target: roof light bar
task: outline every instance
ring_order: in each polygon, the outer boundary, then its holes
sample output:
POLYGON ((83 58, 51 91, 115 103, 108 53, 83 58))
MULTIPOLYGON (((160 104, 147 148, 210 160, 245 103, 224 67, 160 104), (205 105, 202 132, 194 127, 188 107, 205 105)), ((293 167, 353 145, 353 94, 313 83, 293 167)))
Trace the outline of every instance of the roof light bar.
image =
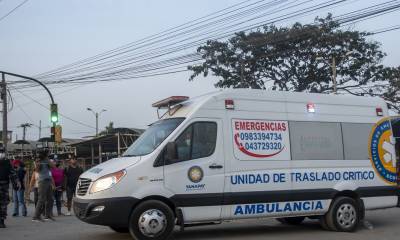
POLYGON ((161 108, 168 108, 172 106, 180 103, 189 99, 189 97, 187 96, 172 96, 165 99, 159 101, 152 104, 152 107, 161 108))

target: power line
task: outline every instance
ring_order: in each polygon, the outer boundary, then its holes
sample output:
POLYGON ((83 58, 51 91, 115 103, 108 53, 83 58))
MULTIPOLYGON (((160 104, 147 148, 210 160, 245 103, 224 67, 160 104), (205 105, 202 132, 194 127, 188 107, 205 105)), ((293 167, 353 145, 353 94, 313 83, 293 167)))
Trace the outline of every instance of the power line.
MULTIPOLYGON (((175 53, 182 50, 197 46, 202 43, 213 37, 209 32, 215 33, 221 30, 228 30, 226 25, 221 25, 218 29, 216 27, 214 31, 210 31, 213 24, 225 23, 218 20, 214 21, 205 23, 201 26, 204 31, 195 35, 187 35, 187 31, 183 34, 176 34, 162 38, 155 41, 149 42, 144 42, 142 45, 136 46, 136 44, 134 48, 103 58, 96 60, 97 61, 101 61, 114 58, 116 56, 120 56, 129 52, 139 50, 143 51, 129 56, 134 56, 137 54, 141 54, 146 57, 149 59, 154 59, 154 57, 159 57, 163 56, 167 54, 175 53), (174 48, 165 49, 167 48, 194 38, 199 38, 197 37, 202 37, 201 39, 193 42, 189 42, 184 48, 181 48, 182 45, 174 48), (164 43, 168 40, 185 37, 184 39, 168 44, 164 44, 158 47, 148 49, 147 47, 151 46, 155 44, 164 43), (160 53, 157 51, 163 49, 160 53), (162 53, 162 55, 156 55, 162 53)), ((278 1, 274 1, 268 2, 269 6, 276 6, 289 1, 278 1)), ((269 14, 275 14, 282 11, 289 9, 282 7, 269 14)), ((237 26, 237 24, 232 24, 227 26, 231 28, 237 26)), ((131 58, 131 60, 143 61, 139 58, 131 58)), ((309 0, 307 1, 302 1, 302 4, 313 1, 315 0, 309 0)), ((234 14, 240 14, 248 10, 246 9, 239 13, 234 14)), ((265 13, 263 17, 267 17, 270 15, 265 13)), ((113 67, 121 67, 114 64, 113 63, 113 67)), ((80 69, 76 65, 75 69, 80 69)), ((300 2, 297 6, 301 6, 300 2)), ((54 72, 51 76, 54 77, 54 72)), ((333 0, 328 2, 334 2, 333 0)), ((110 60, 111 63, 114 60, 110 60)), ((343 2, 343 0, 339 2, 343 2)))
MULTIPOLYGON (((96 128, 88 124, 81 122, 77 120, 75 120, 59 112, 59 116, 60 115, 69 120, 77 124, 93 129, 95 129, 96 128)), ((35 102, 44 108, 48 110, 50 110, 50 108, 41 103, 28 95, 27 95, 21 91, 17 89, 13 89, 15 90, 21 94, 35 102)))
MULTIPOLYGON (((237 25, 237 22, 219 26, 212 31, 208 28, 205 28, 209 34, 197 40, 185 43, 185 41, 191 39, 194 35, 188 35, 182 40, 176 41, 169 44, 150 48, 150 52, 148 46, 141 45, 133 50, 140 49, 142 50, 134 55, 124 56, 126 52, 120 53, 119 62, 109 64, 115 60, 112 55, 109 60, 100 64, 82 68, 77 67, 66 69, 70 71, 62 74, 58 73, 58 78, 53 75, 51 81, 44 81, 48 84, 74 84, 112 81, 161 75, 184 71, 188 63, 194 64, 202 60, 200 55, 196 54, 189 54, 157 60, 156 59, 193 47, 198 46, 209 39, 222 39, 231 36, 239 31, 247 31, 268 24, 284 21, 296 17, 309 15, 318 10, 331 7, 347 2, 343 0, 341 1, 329 1, 316 5, 311 8, 308 6, 276 17, 272 17, 262 21, 238 28, 230 30, 231 27, 237 25), (229 31, 220 31, 222 28, 229 29, 229 31), (90 70, 96 71, 80 72, 83 70, 90 70), (183 43, 179 45, 175 44, 183 43)), ((359 20, 375 17, 390 11, 397 10, 400 6, 397 1, 388 1, 383 3, 374 5, 345 14, 341 15, 334 19, 346 24, 359 20)), ((272 1, 262 4, 275 4, 279 11, 274 11, 274 13, 296 7, 312 0, 304 1, 298 3, 298 1, 284 1, 272 1)), ((247 9, 240 12, 235 12, 236 16, 251 9, 247 9)), ((255 11, 254 7, 260 7, 260 5, 253 5, 251 11, 255 11)), ((19 89, 28 87, 33 85, 25 85, 19 89)), ((182 37, 185 35, 179 36, 172 35, 175 37, 182 37)), ((251 19, 257 19, 254 15, 251 19)), ((250 21, 248 19, 241 22, 250 21)), ((92 58, 91 61, 97 61, 92 58)), ((263 2, 259 0, 257 3, 263 2)), ((86 66, 85 62, 82 66, 86 66)))
MULTIPOLYGON (((89 74, 83 74, 79 76, 79 75, 76 77, 60 79, 59 81, 55 81, 54 83, 61 83, 71 81, 71 82, 76 81, 85 80, 89 78, 93 78, 100 79, 106 77, 117 76, 122 72, 137 73, 137 71, 132 71, 132 67, 127 69, 119 70, 103 74, 97 74, 96 76, 96 73, 100 73, 104 71, 102 70, 89 74)), ((382 9, 378 9, 378 11, 371 12, 367 12, 362 15, 357 15, 350 18, 352 16, 346 16, 346 19, 341 21, 343 22, 347 22, 354 21, 354 19, 360 19, 368 16, 369 17, 375 14, 382 12, 382 9)), ((143 69, 144 66, 149 66, 147 65, 138 65, 140 66, 135 66, 135 68, 143 69)), ((202 59, 198 58, 190 61, 195 61, 200 60, 202 59)), ((167 67, 174 66, 176 65, 174 64, 172 65, 167 65, 167 67)), ((165 66, 163 66, 159 68, 154 68, 156 69, 165 68, 165 66)), ((149 70, 144 70, 140 72, 146 72, 149 70)), ((182 64, 182 61, 177 63, 182 64)), ((399 8, 400 5, 395 6, 399 8)), ((172 59, 168 59, 169 62, 172 59)), ((156 63, 160 65, 160 62, 156 63)), ((149 71, 153 70, 155 69, 149 69, 151 70, 149 71)), ((128 75, 131 76, 133 75, 128 75)))
MULTIPOLYGON (((291 16, 290 14, 286 14, 286 18, 293 17, 291 18, 296 17, 303 13, 308 13, 308 12, 331 6, 334 4, 336 4, 344 2, 344 0, 340 1, 329 1, 329 2, 317 5, 310 9, 307 7, 304 8, 291 13, 291 16)), ((183 50, 188 48, 189 47, 198 46, 198 44, 205 41, 211 37, 214 37, 209 35, 205 37, 204 37, 198 41, 195 42, 195 45, 188 46, 184 46, 184 48, 180 49, 172 49, 175 50, 183 50)), ((114 69, 117 67, 122 67, 131 63, 129 62, 121 65, 109 67, 105 69, 102 69, 101 72, 107 71, 109 69, 114 69)), ((230 31, 228 34, 224 33, 223 36, 218 36, 221 37, 226 37, 230 35, 236 33, 234 32, 245 30, 243 29, 235 29, 234 31, 230 31)), ((276 17, 271 20, 267 22, 268 23, 280 21, 281 20, 285 20, 285 18, 283 19, 279 19, 279 17, 276 17)), ((78 77, 92 75, 93 77, 93 72, 90 73, 77 75, 80 76, 78 77)), ((236 26, 236 24, 232 24, 228 27, 232 27, 236 26)), ((281 11, 286 9, 281 9, 274 12, 278 12, 281 11)), ((167 53, 167 54, 176 52, 177 51, 172 51, 167 53)), ((249 29, 256 27, 259 27, 259 25, 257 26, 253 26, 249 29)), ((262 21, 262 25, 267 23, 262 21)), ((191 39, 191 37, 187 37, 189 38, 183 40, 191 39)), ((306 2, 310 2, 308 1, 303 1, 303 3, 306 2)), ((144 59, 141 59, 137 61, 140 61, 144 59)), ((223 28, 226 29, 226 26, 223 28)), ((214 31, 214 33, 216 32, 218 31, 214 31)), ((99 72, 98 70, 97 73, 99 72)))
POLYGON ((398 30, 400 30, 400 25, 395 25, 397 26, 393 26, 381 29, 376 30, 371 32, 369 35, 374 35, 384 33, 393 31, 398 30))
POLYGON ((18 9, 19 8, 23 6, 23 5, 29 1, 30 0, 24 0, 23 2, 18 5, 10 11, 4 15, 5 16, 0 17, 0 22, 3 20, 18 9))

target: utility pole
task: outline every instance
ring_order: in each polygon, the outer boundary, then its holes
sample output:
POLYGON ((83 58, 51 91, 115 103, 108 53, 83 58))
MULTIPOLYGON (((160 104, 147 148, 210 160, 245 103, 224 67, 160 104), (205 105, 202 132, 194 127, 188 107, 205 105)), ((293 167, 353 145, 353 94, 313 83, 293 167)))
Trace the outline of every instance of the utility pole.
POLYGON ((98 135, 98 125, 99 113, 97 112, 95 113, 96 123, 96 138, 98 135))
POLYGON ((5 74, 3 73, 2 73, 1 92, 1 97, 3 105, 2 110, 2 118, 3 122, 2 137, 3 145, 5 150, 6 156, 7 154, 7 143, 8 139, 7 135, 8 130, 7 125, 7 113, 8 109, 7 104, 7 91, 5 78, 5 74))
POLYGON ((25 124, 21 124, 19 127, 23 128, 23 140, 26 140, 26 130, 27 128, 32 126, 32 124, 28 123, 23 123, 25 124))
POLYGON ((98 123, 100 114, 108 110, 104 109, 103 108, 100 112, 96 112, 92 109, 91 108, 87 108, 87 110, 91 112, 95 115, 96 121, 96 138, 98 135, 98 123))
POLYGON ((334 56, 332 58, 332 62, 331 66, 332 70, 332 74, 333 88, 333 93, 336 94, 337 94, 337 87, 336 72, 336 60, 334 56))
POLYGON ((39 122, 39 140, 41 138, 42 124, 41 119, 39 122))

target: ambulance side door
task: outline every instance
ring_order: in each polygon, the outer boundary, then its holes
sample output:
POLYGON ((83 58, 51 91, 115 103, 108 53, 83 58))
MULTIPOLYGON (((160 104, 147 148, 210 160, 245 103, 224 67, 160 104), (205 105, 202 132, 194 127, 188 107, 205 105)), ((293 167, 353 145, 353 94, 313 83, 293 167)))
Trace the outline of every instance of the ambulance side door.
POLYGON ((182 209, 183 215, 185 222, 194 222, 214 220, 220 220, 223 197, 224 183, 224 174, 225 164, 223 152, 223 147, 222 120, 210 118, 195 118, 187 124, 174 140, 174 144, 177 151, 177 159, 165 163, 164 170, 164 180, 166 188, 173 192, 172 200, 178 208, 182 209))

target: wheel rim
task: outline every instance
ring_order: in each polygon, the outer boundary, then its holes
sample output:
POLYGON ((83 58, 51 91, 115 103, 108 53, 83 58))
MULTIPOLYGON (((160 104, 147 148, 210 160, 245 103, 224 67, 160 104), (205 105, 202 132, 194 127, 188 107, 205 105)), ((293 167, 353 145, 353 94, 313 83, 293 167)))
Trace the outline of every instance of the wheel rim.
POLYGON ((348 203, 340 205, 340 206, 337 211, 337 219, 338 223, 342 228, 347 229, 353 227, 356 222, 357 216, 356 210, 354 206, 348 203))
POLYGON ((139 218, 138 222, 139 230, 140 230, 142 234, 148 237, 154 237, 158 236, 164 232, 166 228, 167 224, 167 220, 165 214, 161 211, 157 209, 149 209, 142 213, 139 218))

